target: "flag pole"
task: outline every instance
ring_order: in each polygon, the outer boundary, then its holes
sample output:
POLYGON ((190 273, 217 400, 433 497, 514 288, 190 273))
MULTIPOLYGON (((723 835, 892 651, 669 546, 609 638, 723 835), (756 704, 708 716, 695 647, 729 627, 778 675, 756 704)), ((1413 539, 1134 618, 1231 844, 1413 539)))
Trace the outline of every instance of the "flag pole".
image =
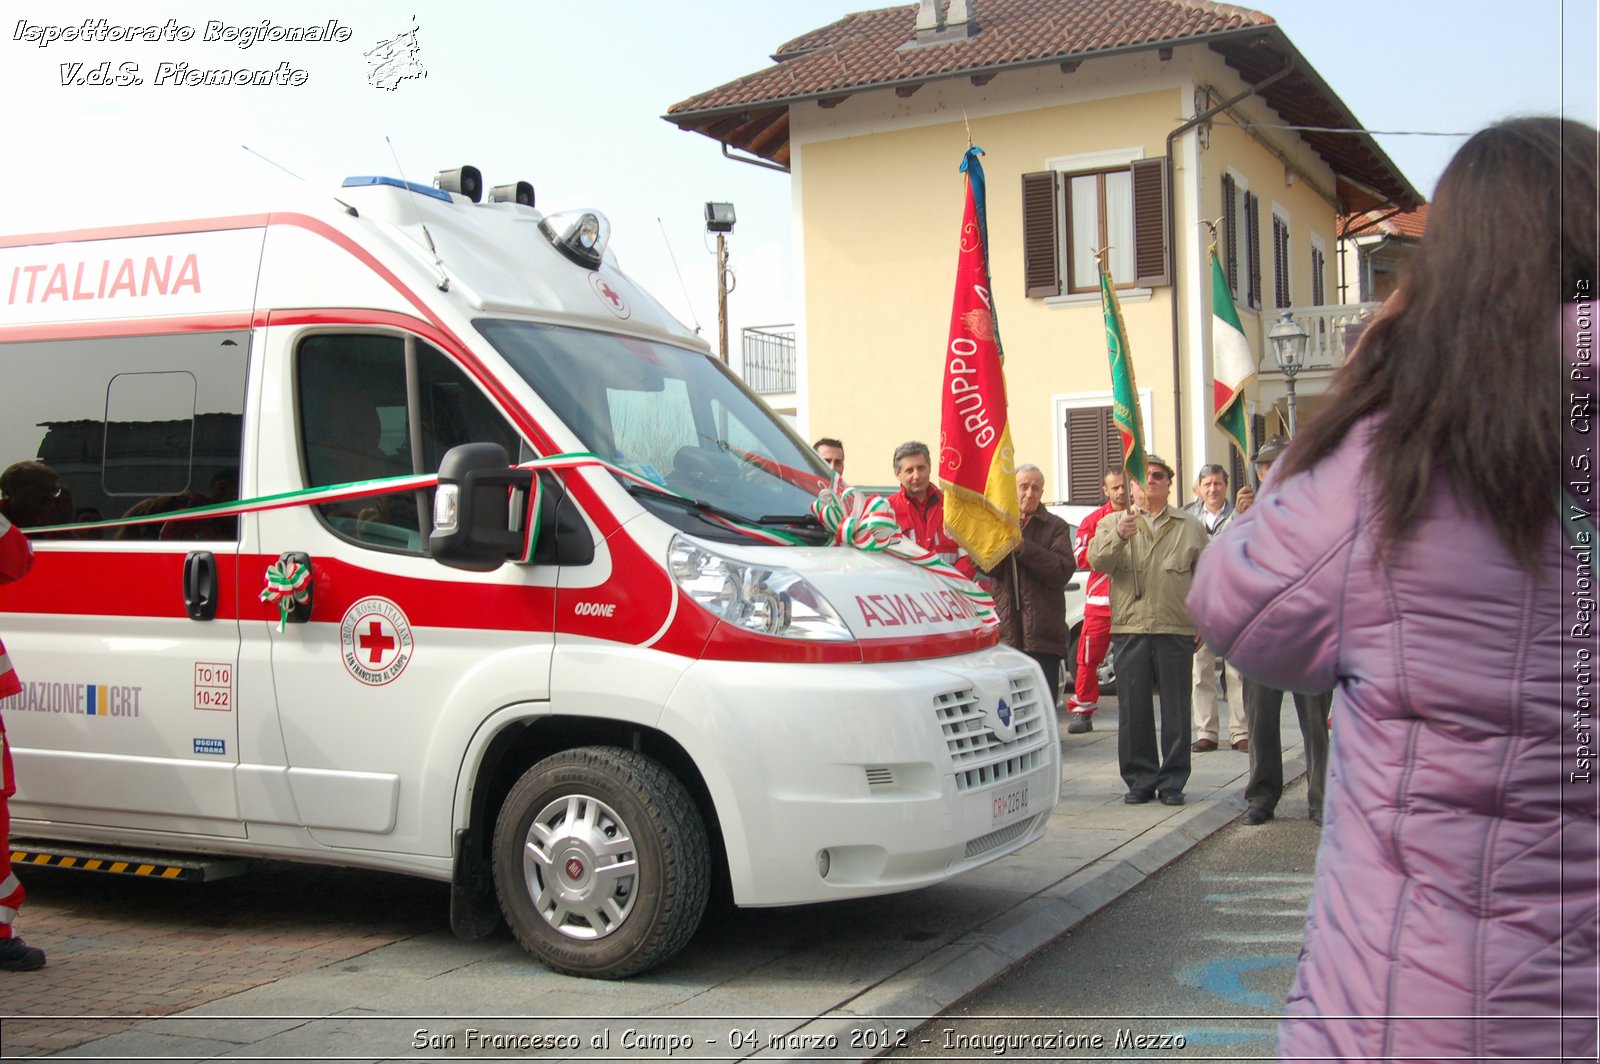
MULTIPOLYGON (((1136 480, 1144 489, 1147 475, 1142 439, 1141 415, 1138 408, 1137 389, 1133 380, 1131 358, 1127 350, 1125 330, 1113 290, 1108 258, 1111 245, 1090 251, 1097 263, 1101 279, 1102 300, 1108 340, 1108 353, 1111 364, 1114 421, 1118 420, 1118 407, 1126 404, 1127 436, 1123 441, 1123 470, 1125 479, 1136 480), (1137 456, 1137 474, 1129 461, 1137 456)), ((1136 600, 1143 598, 1135 544, 1129 543, 1130 570, 1136 600)), ((1130 487, 1127 514, 1137 516, 1130 487)))

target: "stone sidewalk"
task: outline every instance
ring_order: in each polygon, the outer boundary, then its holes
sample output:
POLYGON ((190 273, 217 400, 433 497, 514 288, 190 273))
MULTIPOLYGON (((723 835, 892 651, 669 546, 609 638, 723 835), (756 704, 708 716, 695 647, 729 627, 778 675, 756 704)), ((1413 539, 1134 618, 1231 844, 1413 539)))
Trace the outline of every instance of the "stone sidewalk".
MULTIPOLYGON (((556 976, 533 961, 505 933, 470 944, 453 938, 446 924, 447 886, 374 873, 274 865, 240 879, 187 887, 24 871, 33 891, 18 930, 50 952, 50 966, 38 973, 1 976, 0 1060, 55 1054, 82 1059, 415 1061, 437 1059, 866 1059, 1113 901, 1240 814, 1247 756, 1227 749, 1196 756, 1185 807, 1123 805, 1113 703, 1088 735, 1063 736, 1063 795, 1043 841, 941 887, 888 897, 805 907, 713 911, 687 951, 660 969, 620 983, 556 976)), ((1284 712, 1287 777, 1303 773, 1293 712, 1284 712)), ((1064 987, 1062 1013, 1078 1011, 1064 987)))

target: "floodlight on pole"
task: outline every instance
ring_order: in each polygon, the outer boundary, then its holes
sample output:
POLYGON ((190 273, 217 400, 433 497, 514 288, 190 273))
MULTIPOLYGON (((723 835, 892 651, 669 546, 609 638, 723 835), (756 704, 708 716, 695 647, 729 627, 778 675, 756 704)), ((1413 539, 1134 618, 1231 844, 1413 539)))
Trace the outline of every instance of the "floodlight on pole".
POLYGON ((706 202, 705 207, 706 232, 717 234, 717 248, 718 317, 719 325, 719 355, 724 363, 728 363, 728 342, 727 297, 733 286, 727 264, 726 235, 733 230, 736 220, 734 204, 725 202, 706 202))

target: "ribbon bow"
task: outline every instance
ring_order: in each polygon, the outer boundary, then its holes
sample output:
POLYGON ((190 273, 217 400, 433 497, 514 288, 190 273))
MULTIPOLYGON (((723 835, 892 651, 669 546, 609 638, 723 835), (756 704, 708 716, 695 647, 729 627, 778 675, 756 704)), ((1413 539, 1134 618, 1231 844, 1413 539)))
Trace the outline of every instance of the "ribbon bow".
POLYGON ((280 611, 279 632, 285 632, 288 617, 297 601, 304 601, 306 591, 310 585, 312 577, 311 569, 303 564, 280 559, 277 563, 270 564, 266 571, 266 585, 260 594, 260 601, 269 604, 276 603, 280 611))
POLYGON ((885 498, 859 488, 843 486, 842 481, 836 480, 833 488, 822 488, 812 506, 812 511, 835 545, 846 545, 870 552, 886 551, 893 540, 899 537, 899 529, 892 510, 885 498))
POLYGON ((868 552, 884 552, 901 558, 949 582, 970 604, 983 624, 990 625, 999 623, 992 596, 935 553, 903 537, 888 500, 859 488, 843 486, 842 480, 836 479, 833 488, 822 488, 811 509, 835 545, 848 546, 868 552))

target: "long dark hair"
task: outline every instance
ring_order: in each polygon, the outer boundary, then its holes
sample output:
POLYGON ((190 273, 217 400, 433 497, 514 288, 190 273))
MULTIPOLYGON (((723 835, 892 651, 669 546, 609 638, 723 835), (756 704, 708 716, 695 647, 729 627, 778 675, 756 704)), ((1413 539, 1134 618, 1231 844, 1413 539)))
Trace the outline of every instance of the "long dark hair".
POLYGON ((1324 409, 1309 423, 1284 458, 1280 477, 1309 467, 1332 452, 1359 419, 1380 412, 1366 473, 1377 486, 1378 541, 1388 551, 1407 537, 1424 513, 1431 478, 1443 475, 1460 502, 1492 515, 1500 539, 1526 569, 1534 570, 1539 540, 1556 513, 1555 498, 1561 477, 1563 364, 1559 332, 1561 304, 1595 292, 1597 233, 1597 134, 1589 125, 1556 118, 1522 118, 1491 126, 1468 139, 1441 176, 1420 247, 1387 304, 1367 329, 1324 409))

